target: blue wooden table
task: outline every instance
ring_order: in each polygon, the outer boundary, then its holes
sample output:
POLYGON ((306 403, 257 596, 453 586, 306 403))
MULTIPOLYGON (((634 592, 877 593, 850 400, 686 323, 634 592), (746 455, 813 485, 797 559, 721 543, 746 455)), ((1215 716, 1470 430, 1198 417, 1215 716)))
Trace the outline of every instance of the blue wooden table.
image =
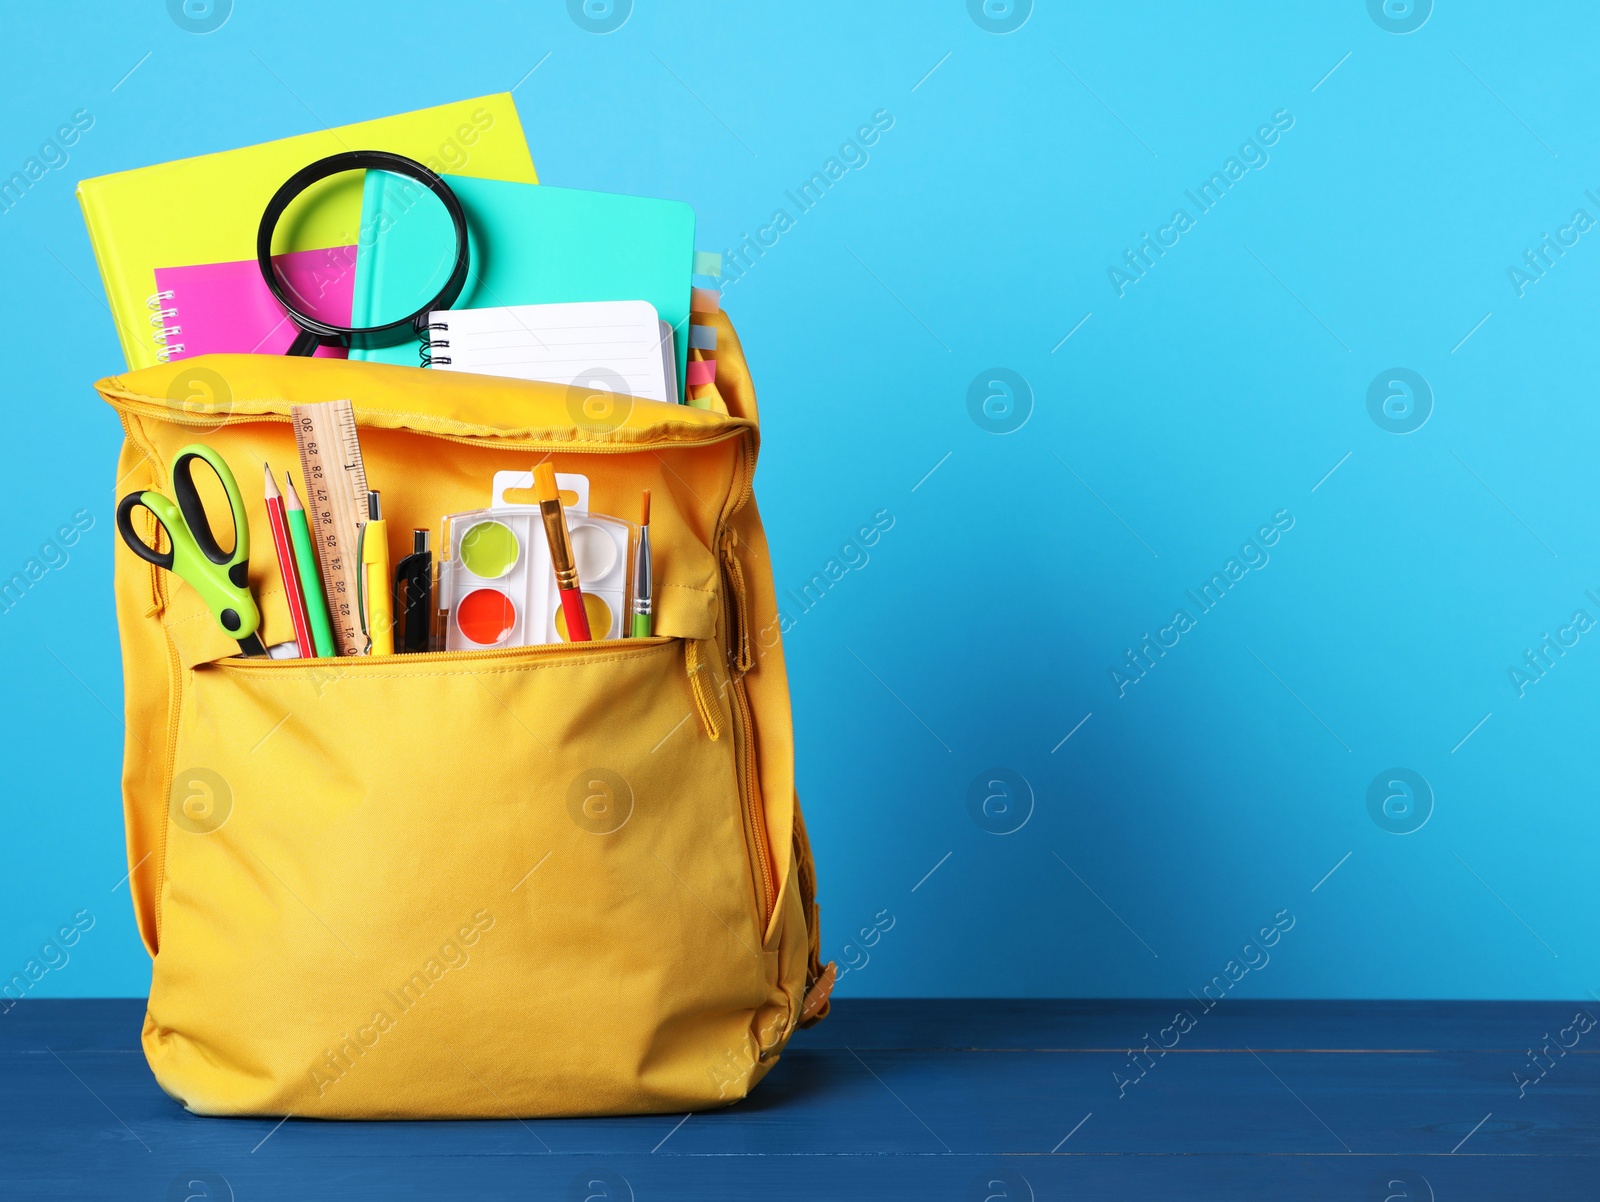
POLYGON ((641 1118, 372 1124, 193 1118, 159 1091, 137 1046, 143 1003, 120 1000, 22 1001, 0 1018, 0 1189, 13 1198, 222 1199, 784 1199, 883 1198, 1334 1199, 1380 1202, 1528 1199, 1550 1202, 1600 1197, 1600 1044, 1598 1003, 1330 1002, 1224 1001, 1206 1013, 1193 1001, 839 1001, 827 1022, 801 1034, 751 1099, 719 1112, 641 1118))

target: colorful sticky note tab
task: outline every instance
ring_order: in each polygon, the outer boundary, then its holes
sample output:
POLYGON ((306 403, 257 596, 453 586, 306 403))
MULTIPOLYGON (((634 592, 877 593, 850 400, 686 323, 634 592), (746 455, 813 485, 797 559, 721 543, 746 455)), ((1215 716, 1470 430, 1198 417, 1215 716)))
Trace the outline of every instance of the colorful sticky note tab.
POLYGON ((687 366, 687 382, 689 386, 695 386, 713 383, 715 378, 716 365, 714 360, 691 360, 687 366))
POLYGON ((689 349, 713 351, 717 348, 717 329, 713 326, 697 324, 692 324, 690 328, 689 349))
POLYGON ((713 290, 701 288, 692 288, 691 293, 691 313, 714 313, 719 311, 720 305, 719 293, 713 290))
POLYGON ((722 261, 720 253, 699 251, 694 254, 693 267, 693 274, 705 275, 720 278, 722 261))

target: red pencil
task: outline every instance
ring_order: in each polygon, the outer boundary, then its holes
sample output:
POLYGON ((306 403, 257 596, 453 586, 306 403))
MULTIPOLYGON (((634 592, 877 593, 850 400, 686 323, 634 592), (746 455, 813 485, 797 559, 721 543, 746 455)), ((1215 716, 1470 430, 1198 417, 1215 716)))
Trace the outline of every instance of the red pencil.
POLYGON ((288 606, 301 658, 310 658, 316 655, 304 592, 288 530, 283 500, 269 466, 264 464, 266 507, 288 606))

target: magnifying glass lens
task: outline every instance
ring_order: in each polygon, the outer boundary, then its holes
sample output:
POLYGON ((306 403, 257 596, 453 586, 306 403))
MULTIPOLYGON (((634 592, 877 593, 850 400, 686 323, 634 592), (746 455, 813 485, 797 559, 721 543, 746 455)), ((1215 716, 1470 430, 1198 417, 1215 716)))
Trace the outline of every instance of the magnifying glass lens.
MULTIPOLYGON (((327 325, 358 328, 389 325, 415 312, 437 296, 450 277, 455 255, 455 235, 450 215, 438 197, 420 182, 387 172, 351 170, 318 181, 289 204, 277 226, 272 242, 273 272, 294 309, 327 325), (382 281, 370 279, 371 263, 358 296, 356 286, 358 256, 370 258, 381 242, 383 257, 382 281), (352 229, 348 215, 359 214, 359 224, 352 229), (363 177, 376 177, 369 186, 363 177)), ((317 353, 343 355, 343 348, 324 346, 317 353)))
POLYGON ((439 198, 421 182, 388 172, 374 172, 376 182, 367 185, 358 254, 371 254, 375 245, 382 242, 382 279, 368 290, 373 310, 355 315, 352 324, 359 326, 385 325, 423 308, 446 287, 455 262, 456 238, 451 216, 439 198))
POLYGON ((257 259, 270 289, 301 331, 288 353, 342 353, 347 347, 376 348, 416 341, 429 312, 452 308, 465 282, 470 262, 464 211, 446 182, 424 165, 387 151, 348 151, 313 163, 291 176, 268 203, 257 236, 257 259))

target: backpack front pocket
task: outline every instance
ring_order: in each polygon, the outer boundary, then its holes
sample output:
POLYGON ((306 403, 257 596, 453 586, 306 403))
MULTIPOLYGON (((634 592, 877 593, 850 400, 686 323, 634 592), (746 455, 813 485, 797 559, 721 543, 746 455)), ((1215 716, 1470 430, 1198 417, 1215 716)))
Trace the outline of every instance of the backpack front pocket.
POLYGON ((788 1019, 775 948, 763 947, 764 918, 734 739, 709 739, 680 638, 654 638, 476 653, 305 661, 221 660, 187 670, 174 750, 162 904, 163 928, 145 1031, 145 1048, 163 1086, 197 1112, 366 1117, 527 1115, 685 1110, 740 1096, 755 1075, 764 1031, 788 1019))

